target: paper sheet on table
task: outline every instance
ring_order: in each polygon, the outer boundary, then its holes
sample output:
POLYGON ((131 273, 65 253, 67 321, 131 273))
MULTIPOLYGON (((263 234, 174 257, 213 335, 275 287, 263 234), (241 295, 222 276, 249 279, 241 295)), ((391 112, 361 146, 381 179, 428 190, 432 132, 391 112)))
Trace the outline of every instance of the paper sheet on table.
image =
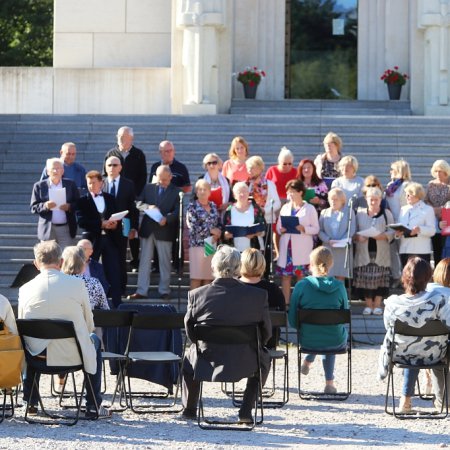
POLYGON ((49 189, 49 200, 54 202, 56 203, 56 207, 51 209, 57 209, 62 205, 66 203, 67 203, 66 196, 66 189, 64 186, 63 188, 57 189, 49 189))
POLYGON ((342 248, 346 247, 349 241, 346 239, 339 239, 341 240, 336 240, 332 245, 332 247, 337 248, 342 248))
POLYGON ((127 210, 125 211, 119 212, 111 215, 109 219, 109 220, 116 221, 122 220, 128 213, 129 211, 127 210))
POLYGON ((154 207, 156 208, 152 208, 145 210, 145 214, 153 220, 159 223, 163 217, 163 216, 158 208, 154 207))
POLYGON ((371 238, 377 236, 382 233, 377 229, 374 227, 370 227, 370 228, 356 232, 360 235, 362 236, 371 238))

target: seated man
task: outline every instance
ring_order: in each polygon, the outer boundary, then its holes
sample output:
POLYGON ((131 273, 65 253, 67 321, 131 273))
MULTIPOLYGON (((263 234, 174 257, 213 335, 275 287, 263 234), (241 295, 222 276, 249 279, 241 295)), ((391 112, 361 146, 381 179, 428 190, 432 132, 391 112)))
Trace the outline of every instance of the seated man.
MULTIPOLYGON (((93 392, 87 386, 86 395, 86 418, 95 418, 97 405, 99 417, 111 417, 111 411, 101 406, 102 399, 101 392, 102 359, 100 345, 100 339, 93 333, 94 327, 93 317, 86 288, 82 280, 60 272, 62 260, 60 247, 55 241, 47 241, 37 244, 34 248, 35 263, 40 272, 38 276, 21 287, 19 291, 19 307, 18 316, 22 319, 53 319, 68 320, 74 323, 75 330, 83 354, 84 368, 91 380, 93 392)), ((81 363, 75 341, 69 340, 61 349, 61 343, 31 338, 26 338, 26 351, 44 368, 48 366, 55 366, 63 371, 65 367, 81 363)), ((24 401, 30 403, 29 414, 37 414, 38 395, 36 391, 30 396, 35 370, 28 365, 23 384, 24 401)))
MULTIPOLYGON (((227 246, 221 246, 215 254, 211 264, 215 280, 210 284, 193 290, 188 293, 188 308, 185 318, 185 326, 187 335, 191 341, 195 343, 195 336, 194 327, 196 323, 211 325, 226 325, 235 326, 261 323, 261 344, 265 345, 270 338, 272 333, 267 296, 267 291, 247 285, 236 279, 239 275, 240 269, 240 254, 237 249, 227 246)), ((183 416, 187 418, 195 418, 199 394, 200 382, 194 379, 194 373, 198 358, 195 345, 192 344, 183 361, 183 379, 182 400, 184 409, 183 416)), ((232 347, 224 350, 222 346, 218 360, 215 365, 215 369, 221 366, 221 372, 237 378, 242 378, 257 370, 255 363, 255 349, 250 347, 242 348, 239 365, 230 365, 236 358, 235 351, 232 347)), ((239 420, 243 423, 253 423, 252 410, 258 390, 257 378, 253 376, 248 378, 242 404, 239 413, 239 420)), ((266 380, 270 366, 270 358, 266 350, 261 349, 262 383, 266 380)), ((213 353, 215 348, 204 349, 213 353)), ((214 375, 211 381, 216 381, 214 375)))

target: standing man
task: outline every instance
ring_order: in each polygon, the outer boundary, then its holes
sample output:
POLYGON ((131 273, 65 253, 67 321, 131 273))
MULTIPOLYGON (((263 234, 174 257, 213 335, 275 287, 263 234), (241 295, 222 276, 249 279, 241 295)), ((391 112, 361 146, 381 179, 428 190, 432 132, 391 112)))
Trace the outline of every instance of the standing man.
POLYGON ((101 256, 106 278, 110 285, 109 295, 112 299, 113 305, 117 308, 121 302, 121 284, 119 259, 121 240, 121 232, 118 221, 110 220, 112 214, 118 212, 116 206, 114 197, 108 193, 102 192, 103 182, 100 172, 96 171, 89 171, 86 175, 88 189, 88 193, 79 199, 77 206, 77 218, 79 227, 84 230, 83 237, 89 238, 93 244, 93 259, 98 260, 101 256))
POLYGON ((146 185, 142 194, 138 199, 137 208, 145 213, 138 233, 141 238, 141 253, 136 293, 127 297, 133 300, 147 298, 150 279, 150 272, 155 246, 158 251, 159 259, 160 280, 158 290, 161 298, 165 300, 169 299, 170 291, 171 255, 172 243, 178 229, 179 197, 180 190, 171 183, 172 175, 169 166, 163 165, 156 170, 156 183, 146 185), (148 213, 155 213, 151 219, 148 213))
MULTIPOLYGON (((40 274, 20 288, 18 300, 18 317, 22 319, 56 319, 72 321, 80 345, 84 363, 84 368, 90 378, 93 390, 86 388, 86 418, 101 417, 111 417, 111 412, 102 406, 101 385, 102 366, 101 345, 100 339, 94 334, 94 322, 87 291, 82 279, 61 273, 62 254, 60 246, 54 240, 37 244, 34 248, 35 264, 40 274)), ((41 365, 43 369, 47 366, 59 366, 63 371, 65 367, 81 363, 74 339, 64 341, 64 346, 59 342, 30 338, 26 338, 26 351, 41 365)), ((24 400, 29 404, 28 411, 30 415, 37 415, 38 396, 36 390, 32 393, 34 398, 30 398, 33 379, 35 372, 32 367, 28 365, 23 384, 24 400)), ((37 383, 40 383, 38 374, 37 383)))
MULTIPOLYGON (((63 163, 64 167, 64 174, 65 178, 69 179, 75 182, 76 185, 79 190, 81 195, 85 194, 87 189, 85 176, 86 172, 85 168, 79 163, 75 162, 76 158, 77 151, 76 146, 73 142, 66 142, 61 146, 60 153, 60 159, 63 163)), ((44 167, 41 177, 41 181, 48 178, 47 170, 44 167)))
POLYGON ((59 158, 49 158, 46 163, 46 169, 49 178, 34 184, 30 203, 31 212, 39 215, 37 231, 37 236, 41 241, 54 240, 62 247, 73 245, 77 230, 77 226, 75 213, 76 203, 79 198, 79 193, 77 187, 73 181, 68 179, 63 179, 64 169, 63 164, 59 158), (58 205, 54 201, 50 200, 51 193, 65 188, 65 203, 58 205))
POLYGON ((116 156, 112 156, 107 159, 105 164, 107 176, 104 181, 103 187, 103 191, 108 193, 115 198, 116 207, 119 212, 127 210, 129 211, 126 217, 122 221, 122 232, 120 246, 120 256, 119 260, 121 273, 121 282, 122 294, 125 294, 127 283, 127 277, 126 256, 128 239, 133 240, 137 237, 137 232, 139 225, 139 212, 136 207, 135 201, 136 199, 135 190, 133 182, 121 176, 122 165, 120 159, 116 156))
MULTIPOLYGON (((265 347, 272 334, 272 330, 267 297, 267 291, 246 284, 239 281, 241 259, 238 249, 227 246, 221 246, 214 255, 211 264, 215 280, 207 285, 188 292, 188 308, 184 320, 187 335, 192 342, 196 342, 195 331, 195 324, 234 326, 260 324, 260 345, 265 347)), ((202 373, 211 374, 211 381, 221 381, 220 375, 239 379, 257 372, 256 349, 249 345, 242 345, 239 350, 240 364, 236 365, 236 348, 212 344, 207 347, 203 346, 202 355, 197 355, 196 345, 191 345, 184 358, 182 371, 183 381, 182 391, 183 417, 196 419, 200 384, 194 377, 194 368, 198 365, 197 369, 202 373), (214 364, 208 362, 210 354, 214 364)), ((253 423, 252 412, 258 389, 258 379, 254 376, 249 376, 239 412, 239 421, 243 423, 253 423)), ((270 368, 270 356, 265 348, 260 348, 260 355, 262 378, 261 383, 264 384, 270 368)))
MULTIPOLYGON (((106 166, 106 162, 109 157, 114 156, 118 157, 121 161, 122 167, 121 175, 134 183, 136 197, 140 195, 147 181, 147 168, 145 155, 142 150, 138 149, 133 145, 134 137, 134 133, 132 127, 124 126, 117 131, 117 145, 106 153, 105 158, 105 163, 102 175, 107 176, 106 166)), ((139 266, 139 238, 129 240, 132 259, 130 264, 133 270, 139 266)))

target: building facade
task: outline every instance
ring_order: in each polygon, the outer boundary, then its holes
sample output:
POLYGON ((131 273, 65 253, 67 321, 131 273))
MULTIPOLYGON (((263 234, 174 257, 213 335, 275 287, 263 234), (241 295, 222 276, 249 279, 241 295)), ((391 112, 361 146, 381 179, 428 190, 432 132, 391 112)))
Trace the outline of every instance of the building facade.
POLYGON ((54 0, 54 60, 52 68, 0 68, 0 113, 87 114, 205 114, 228 113, 232 98, 243 98, 242 87, 233 75, 247 66, 256 66, 266 71, 267 76, 258 88, 257 98, 263 100, 280 100, 286 98, 353 98, 363 100, 388 100, 387 90, 380 78, 385 69, 398 66, 411 77, 402 90, 401 99, 410 101, 413 113, 420 115, 450 115, 449 92, 449 57, 450 0, 333 0, 331 10, 323 10, 325 2, 318 0, 76 0, 54 0), (345 46, 349 64, 340 64, 345 58, 338 53, 345 46), (321 18, 316 24, 311 21, 313 16, 321 18), (321 86, 307 85, 320 80, 321 86), (307 15, 312 7, 315 14, 307 15))

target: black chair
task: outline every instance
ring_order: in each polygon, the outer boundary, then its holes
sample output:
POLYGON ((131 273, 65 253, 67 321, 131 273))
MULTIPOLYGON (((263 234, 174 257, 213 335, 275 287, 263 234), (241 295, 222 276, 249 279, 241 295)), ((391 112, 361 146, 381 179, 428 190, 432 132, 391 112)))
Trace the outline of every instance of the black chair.
MULTIPOLYGON (((126 348, 128 348, 131 334, 131 327, 134 315, 138 312, 134 311, 113 310, 93 310, 94 325, 98 328, 103 328, 104 337, 108 333, 107 339, 103 339, 108 343, 111 339, 117 339, 118 329, 124 328, 128 336, 126 344, 126 348)), ((103 369, 103 379, 104 389, 106 392, 106 379, 105 360, 116 365, 115 370, 117 373, 116 378, 116 382, 111 403, 111 408, 114 404, 119 391, 119 403, 122 408, 115 408, 114 411, 123 411, 128 408, 124 371, 127 359, 127 356, 123 353, 108 351, 108 344, 106 349, 102 351, 103 369), (122 404, 122 398, 125 398, 125 405, 122 404)))
MULTIPOLYGON (((167 313, 159 314, 145 313, 143 314, 139 313, 133 317, 130 336, 129 347, 125 354, 127 358, 124 374, 128 382, 128 396, 130 407, 132 411, 139 414, 152 413, 168 413, 181 412, 182 407, 176 405, 181 387, 181 364, 184 354, 184 347, 178 355, 173 347, 164 350, 152 351, 133 351, 133 336, 138 330, 157 331, 167 331, 172 334, 184 328, 184 314, 180 313, 167 313), (171 381, 171 386, 164 392, 132 392, 131 383, 130 365, 140 365, 141 364, 163 365, 169 370, 171 381), (136 405, 133 399, 137 397, 143 398, 160 399, 168 398, 172 393, 173 384, 176 384, 175 392, 173 398, 170 402, 155 402, 136 405)), ((172 344, 175 340, 170 339, 172 344)))
POLYGON ((352 382, 351 359, 351 338, 352 334, 351 327, 351 312, 347 309, 299 309, 297 312, 297 321, 298 325, 297 330, 298 366, 298 386, 300 398, 306 400, 319 400, 321 399, 342 401, 347 399, 351 392, 352 382), (337 392, 333 394, 316 391, 307 391, 302 389, 301 384, 301 375, 302 354, 320 355, 347 354, 347 385, 345 391, 337 392), (300 332, 303 324, 307 324, 325 326, 339 325, 340 324, 348 326, 348 338, 346 346, 341 350, 324 350, 307 348, 303 346, 300 341, 300 332))
MULTIPOLYGON (((51 340, 55 340, 73 338, 77 346, 81 363, 74 365, 65 367, 63 372, 60 367, 56 370, 49 366, 43 370, 39 367, 36 367, 36 359, 30 355, 26 350, 25 353, 27 364, 33 367, 37 373, 51 375, 59 373, 69 374, 78 371, 82 371, 84 376, 81 390, 78 394, 74 385, 75 415, 66 415, 50 414, 44 407, 35 376, 32 382, 32 388, 30 394, 30 398, 37 390, 38 399, 41 409, 44 415, 53 420, 48 420, 30 419, 28 414, 30 405, 28 402, 25 412, 25 420, 29 423, 68 425, 74 425, 78 422, 80 414, 82 401, 82 397, 86 387, 92 391, 92 386, 89 378, 84 369, 83 360, 83 356, 80 345, 75 332, 73 322, 64 320, 30 319, 18 319, 16 322, 19 333, 24 349, 26 348, 25 337, 51 340)), ((98 405, 95 406, 98 414, 98 405)))
MULTIPOLYGON (((196 342, 198 363, 200 361, 202 353, 199 348, 199 341, 207 344, 222 345, 228 349, 234 345, 238 346, 243 345, 251 345, 255 350, 255 367, 257 367, 258 390, 258 394, 255 399, 253 423, 243 427, 238 420, 228 420, 210 419, 205 417, 203 394, 203 382, 212 382, 211 378, 200 374, 194 366, 194 379, 200 382, 200 387, 197 418, 199 427, 208 430, 227 430, 248 431, 253 429, 255 425, 263 423, 262 380, 260 353, 260 334, 258 324, 243 326, 225 326, 196 324, 194 330, 196 342), (258 422, 258 407, 260 412, 260 419, 258 422)), ((236 365, 240 365, 240 356, 239 351, 236 351, 236 360, 230 364, 236 365)), ((209 351, 207 364, 213 364, 214 355, 209 351)), ((232 379, 221 379, 217 382, 226 382, 233 383, 238 380, 232 379)), ((249 377, 254 376, 254 373, 246 375, 249 377)))
POLYGON ((448 390, 447 379, 449 362, 446 355, 440 362, 433 364, 425 364, 415 365, 399 362, 395 350, 395 344, 398 336, 406 336, 419 338, 444 336, 447 342, 448 347, 449 329, 439 320, 430 320, 423 326, 419 328, 413 327, 399 320, 396 320, 393 327, 393 341, 394 345, 391 345, 389 354, 388 377, 387 387, 385 399, 385 412, 399 419, 442 419, 448 417, 448 401, 447 394, 448 390), (395 403, 394 380, 394 368, 405 369, 440 369, 443 375, 444 389, 441 411, 422 412, 415 414, 396 412, 395 403), (388 408, 389 398, 389 392, 392 396, 392 411, 388 408))

